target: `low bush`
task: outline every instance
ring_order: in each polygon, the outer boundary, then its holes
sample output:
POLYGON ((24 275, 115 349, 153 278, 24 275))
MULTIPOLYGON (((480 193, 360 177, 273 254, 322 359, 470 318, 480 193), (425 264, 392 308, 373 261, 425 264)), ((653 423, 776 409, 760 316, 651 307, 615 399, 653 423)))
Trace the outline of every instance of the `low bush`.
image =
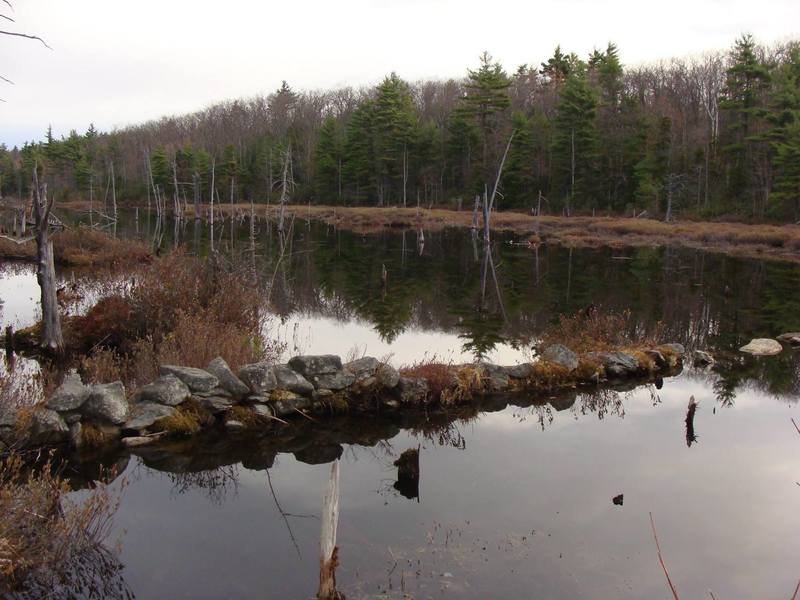
POLYGON ((54 469, 50 460, 33 470, 17 455, 11 454, 0 461, 0 594, 22 593, 27 597, 55 597, 66 588, 74 594, 81 589, 94 589, 99 597, 121 597, 125 587, 120 574, 121 568, 114 554, 103 546, 110 533, 112 518, 118 506, 120 496, 103 483, 99 483, 80 503, 67 499, 69 488, 66 482, 54 469))
POLYGON ((663 327, 660 322, 648 330, 631 318, 631 313, 628 309, 620 313, 606 311, 593 305, 573 315, 561 315, 557 323, 545 329, 541 337, 542 346, 556 343, 565 345, 578 354, 593 351, 614 350, 629 346, 655 345, 662 341, 663 327))

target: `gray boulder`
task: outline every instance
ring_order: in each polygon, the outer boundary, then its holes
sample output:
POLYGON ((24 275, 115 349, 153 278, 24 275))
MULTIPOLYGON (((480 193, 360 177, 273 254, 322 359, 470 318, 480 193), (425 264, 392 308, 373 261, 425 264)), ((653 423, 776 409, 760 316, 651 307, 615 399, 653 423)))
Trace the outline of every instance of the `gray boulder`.
POLYGON ((116 425, 121 425, 127 420, 129 408, 122 382, 119 381, 107 384, 96 384, 91 386, 89 396, 80 409, 81 414, 88 419, 102 422, 106 422, 116 425))
POLYGON ((269 419, 275 416, 275 412, 271 406, 264 404, 256 404, 251 406, 252 412, 258 417, 266 419, 269 419))
POLYGON ((136 401, 141 402, 156 403, 168 406, 176 406, 182 403, 191 397, 191 393, 189 387, 180 379, 173 375, 163 375, 152 382, 142 387, 136 395, 136 401))
POLYGON ((289 366, 309 380, 314 376, 337 373, 342 370, 342 365, 340 357, 335 355, 303 355, 296 356, 289 360, 289 366))
POLYGON ((577 354, 567 347, 561 344, 552 344, 545 348, 541 355, 542 359, 554 364, 561 366, 571 372, 578 367, 579 361, 577 354))
POLYGON ((262 394, 267 393, 273 390, 277 387, 277 380, 272 365, 265 363, 256 363, 243 366, 238 373, 239 378, 246 384, 251 392, 255 394, 262 394))
POLYGON ((375 376, 378 385, 386 389, 392 389, 398 385, 400 379, 400 375, 397 369, 386 363, 383 363, 376 369, 375 376))
POLYGON ((83 384, 79 375, 74 372, 72 372, 67 375, 62 383, 55 391, 46 404, 47 408, 61 412, 77 410, 88 399, 90 392, 89 387, 83 384))
POLYGON ((284 365, 274 365, 273 370, 277 384, 277 388, 286 390, 303 395, 309 395, 313 393, 315 387, 308 380, 288 366, 284 365))
POLYGON ((421 403, 426 400, 429 389, 426 378, 417 378, 401 376, 395 389, 399 400, 403 404, 412 404, 421 403))
POLYGON ((270 402, 271 398, 269 393, 262 394, 251 394, 244 400, 248 403, 265 403, 270 402))
POLYGON ((485 362, 479 364, 487 388, 491 391, 497 392, 506 391, 510 385, 510 379, 508 374, 504 367, 485 362))
POLYGON ((789 332, 780 335, 776 338, 779 342, 788 344, 794 346, 800 346, 800 332, 789 332))
POLYGON ((532 376, 533 372, 533 368, 532 364, 528 363, 523 363, 515 365, 503 367, 503 369, 511 378, 518 379, 526 379, 532 376))
POLYGON ((219 382, 219 386, 228 392, 235 398, 242 398, 248 395, 250 391, 247 385, 238 377, 231 370, 225 360, 221 357, 217 357, 208 364, 205 370, 217 377, 219 382))
POLYGON ((298 411, 302 411, 311 409, 313 405, 313 400, 303 396, 295 395, 291 396, 285 395, 280 399, 276 400, 271 403, 271 406, 276 416, 281 417, 294 414, 298 411))
POLYGON ((608 377, 622 377, 637 373, 640 369, 637 359, 633 356, 624 352, 617 351, 611 352, 591 352, 586 355, 596 360, 602 364, 608 377))
POLYGON ((182 381, 193 392, 207 392, 219 385, 219 381, 217 377, 206 371, 198 368, 173 365, 161 365, 160 370, 160 375, 173 375, 182 381))
POLYGON ((310 376, 310 379, 316 389, 327 389, 336 391, 344 389, 354 384, 355 380, 355 376, 351 373, 340 371, 338 372, 310 376))
POLYGON ((213 414, 219 414, 225 412, 230 409, 233 404, 233 400, 231 398, 220 396, 197 396, 196 398, 201 406, 213 414))
POLYGON ((765 356, 779 354, 782 350, 782 346, 778 341, 766 338, 757 338, 752 340, 746 345, 738 349, 742 352, 744 352, 759 356, 765 356))
POLYGON ((380 365, 379 361, 373 357, 362 357, 362 358, 352 361, 344 365, 344 370, 354 375, 356 382, 360 382, 375 375, 376 372, 380 365))
POLYGON ((155 403, 144 402, 133 405, 131 412, 130 419, 125 422, 122 428, 124 430, 141 432, 155 425, 161 420, 174 414, 175 410, 173 407, 155 403))
POLYGON ((61 443, 69 440, 70 434, 69 428, 57 411, 45 408, 41 408, 33 411, 28 426, 26 438, 26 445, 31 446, 36 446, 61 443))

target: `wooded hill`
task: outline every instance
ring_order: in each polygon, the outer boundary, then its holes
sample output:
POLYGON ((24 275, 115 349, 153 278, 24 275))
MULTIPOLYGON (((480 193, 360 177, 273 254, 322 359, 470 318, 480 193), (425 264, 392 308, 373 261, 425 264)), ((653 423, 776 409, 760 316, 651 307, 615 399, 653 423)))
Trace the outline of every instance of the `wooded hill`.
POLYGON ((541 191, 543 212, 550 214, 599 211, 663 215, 670 200, 674 211, 713 215, 725 214, 796 222, 800 217, 800 41, 766 48, 744 34, 728 51, 625 68, 613 43, 583 59, 557 47, 551 57, 537 65, 523 65, 510 74, 486 52, 463 80, 406 82, 393 72, 373 88, 297 92, 285 83, 273 94, 219 103, 192 114, 168 117, 104 134, 93 128, 56 140, 49 130, 44 140, 10 150, 0 146, 0 190, 4 196, 27 196, 34 160, 42 166, 43 176, 60 199, 104 198, 113 172, 117 196, 124 202, 144 203, 154 189, 171 200, 176 195, 208 201, 212 178, 219 198, 274 203, 282 193, 284 167, 291 200, 298 203, 366 205, 447 205, 471 208, 474 196, 492 183, 510 134, 515 131, 502 178, 500 208, 535 208, 541 191))

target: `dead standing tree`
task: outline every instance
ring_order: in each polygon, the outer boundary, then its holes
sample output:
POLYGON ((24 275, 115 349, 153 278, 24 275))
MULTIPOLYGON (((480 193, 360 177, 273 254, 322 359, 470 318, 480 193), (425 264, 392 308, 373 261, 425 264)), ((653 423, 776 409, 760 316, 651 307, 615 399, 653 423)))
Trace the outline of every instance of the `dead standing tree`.
POLYGON ((47 198, 47 185, 39 183, 36 165, 33 172, 33 199, 34 233, 37 249, 37 280, 40 288, 41 296, 42 326, 41 330, 40 347, 46 352, 52 354, 59 354, 63 348, 63 338, 60 321, 58 305, 54 263, 53 243, 50 237, 51 212, 55 201, 55 197, 47 198))
POLYGON ((339 459, 332 463, 328 487, 323 499, 323 509, 321 523, 320 552, 320 563, 319 586, 317 594, 317 600, 344 600, 344 595, 336 589, 336 582, 335 571, 338 565, 338 550, 336 542, 338 526, 340 490, 339 485, 339 459))
POLYGON ((285 208, 289 198, 289 193, 294 186, 293 171, 291 142, 287 148, 284 158, 284 162, 282 171, 280 205, 278 220, 278 231, 283 232, 284 228, 285 208))

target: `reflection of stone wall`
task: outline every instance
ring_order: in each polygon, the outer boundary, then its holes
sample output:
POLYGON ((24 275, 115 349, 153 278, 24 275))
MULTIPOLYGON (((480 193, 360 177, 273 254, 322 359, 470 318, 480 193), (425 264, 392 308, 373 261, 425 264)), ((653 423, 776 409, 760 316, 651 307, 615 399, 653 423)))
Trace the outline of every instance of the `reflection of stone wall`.
MULTIPOLYGON (((0 417, 0 433, 6 443, 34 447, 68 443, 75 448, 106 446, 121 443, 129 447, 150 445, 162 438, 183 436, 214 430, 235 433, 285 423, 291 419, 313 419, 310 414, 358 412, 382 413, 437 407, 446 409, 471 404, 477 397, 489 400, 487 408, 491 410, 491 398, 525 391, 528 395, 579 386, 596 386, 604 382, 650 380, 680 367, 684 350, 678 343, 633 351, 589 352, 580 356, 557 343, 545 349, 539 362, 507 366, 479 363, 458 366, 439 364, 419 365, 403 373, 374 358, 364 357, 345 364, 336 355, 296 356, 286 364, 257 363, 244 366, 235 374, 221 357, 213 360, 205 369, 162 364, 160 376, 128 397, 122 383, 85 385, 76 373, 69 374, 45 404, 24 415, 6 410, 0 417)), ((341 455, 341 447, 333 444, 312 449, 297 449, 298 459, 313 463, 330 461, 341 455)))

